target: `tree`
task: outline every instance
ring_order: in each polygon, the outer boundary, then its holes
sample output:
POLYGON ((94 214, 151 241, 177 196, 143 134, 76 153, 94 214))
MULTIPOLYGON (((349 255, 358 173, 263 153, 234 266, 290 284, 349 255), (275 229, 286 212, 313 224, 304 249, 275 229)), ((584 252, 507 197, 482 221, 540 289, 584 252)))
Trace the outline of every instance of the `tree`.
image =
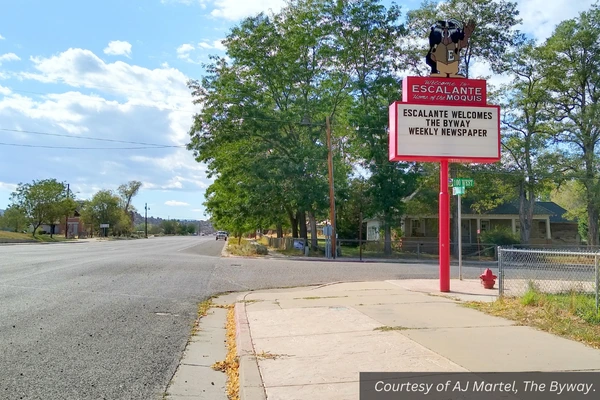
MULTIPOLYGON (((262 14, 245 20, 235 27, 224 42, 231 60, 230 66, 224 59, 217 59, 208 68, 209 75, 200 82, 192 81, 189 85, 203 110, 196 118, 191 134, 192 141, 189 147, 194 151, 198 161, 207 163, 212 174, 241 176, 249 198, 257 191, 262 194, 262 206, 251 210, 252 219, 280 224, 283 216, 288 216, 294 237, 306 237, 306 213, 313 215, 327 207, 327 149, 325 145, 325 117, 335 115, 338 108, 348 97, 345 91, 349 78, 338 70, 344 65, 339 62, 338 49, 331 44, 331 37, 335 32, 326 9, 328 2, 310 1, 293 1, 277 15, 269 17, 262 14)), ((342 173, 345 169, 340 165, 336 173, 342 173)))
POLYGON ((161 224, 163 230, 166 235, 174 235, 177 233, 178 225, 179 225, 177 221, 173 220, 163 220, 161 224))
POLYGON ((110 229, 112 229, 114 234, 120 230, 119 223, 122 223, 123 212, 120 201, 120 197, 112 192, 111 190, 101 190, 94 195, 91 200, 85 203, 82 212, 82 217, 85 223, 90 225, 94 231, 100 230, 100 224, 109 224, 110 229))
POLYGON ((349 121, 355 133, 351 138, 353 150, 369 174, 369 189, 367 193, 371 200, 373 207, 374 217, 381 217, 384 226, 386 255, 392 252, 391 235, 392 227, 397 225, 406 208, 405 199, 416 190, 417 176, 414 166, 407 163, 390 163, 388 157, 388 135, 386 130, 388 123, 388 106, 400 97, 401 81, 397 73, 400 68, 401 49, 398 43, 405 32, 404 26, 399 22, 400 10, 396 5, 387 9, 373 0, 359 2, 337 2, 334 26, 338 36, 339 45, 343 49, 341 63, 349 66, 349 75, 351 79, 349 86, 353 100, 349 110, 349 121))
POLYGON ((507 98, 502 107, 502 124, 504 129, 502 136, 502 145, 505 150, 504 168, 516 179, 519 190, 520 226, 520 239, 522 244, 528 244, 533 223, 534 205, 540 191, 550 183, 555 162, 554 155, 551 150, 547 150, 551 143, 550 115, 548 111, 549 96, 543 85, 543 77, 541 73, 539 51, 532 42, 518 49, 508 57, 510 64, 510 70, 515 79, 506 89, 505 93, 507 98))
POLYGON ((588 241, 588 230, 587 207, 586 188, 579 180, 570 180, 563 182, 551 192, 550 199, 568 211, 563 217, 577 220, 578 224, 578 232, 582 240, 588 241))
POLYGON ((11 205, 5 210, 3 215, 0 218, 0 228, 7 228, 15 232, 20 232, 24 231, 27 227, 28 223, 28 219, 26 213, 22 209, 15 205, 11 205))
MULTIPOLYGON (((142 186, 142 182, 134 180, 124 184, 120 185, 117 190, 121 197, 122 206, 125 214, 127 218, 129 218, 128 226, 121 225, 119 227, 122 233, 130 233, 133 231, 134 217, 135 208, 131 207, 131 201, 134 196, 136 196, 142 186)), ((125 218, 121 221, 125 224, 125 218)))
POLYGON ((38 228, 45 223, 52 226, 51 235, 54 227, 59 221, 62 216, 66 215, 70 209, 74 209, 75 205, 74 200, 67 198, 67 185, 54 179, 46 179, 44 180, 35 180, 31 183, 24 184, 20 183, 15 191, 11 195, 12 205, 18 207, 27 217, 33 226, 33 234, 34 238, 38 228))
POLYGON ((126 214, 130 211, 130 207, 132 198, 136 196, 142 186, 142 182, 133 180, 125 184, 120 185, 117 190, 121 197, 123 204, 123 208, 126 214))
POLYGON ((600 175, 598 171, 598 143, 600 139, 600 45, 600 8, 595 4, 589 11, 583 12, 576 18, 560 23, 542 48, 541 73, 545 78, 544 85, 549 92, 551 111, 557 124, 555 136, 565 150, 565 166, 568 170, 568 176, 582 182, 586 190, 586 203, 588 223, 588 245, 598 245, 599 241, 598 221, 600 216, 600 175))

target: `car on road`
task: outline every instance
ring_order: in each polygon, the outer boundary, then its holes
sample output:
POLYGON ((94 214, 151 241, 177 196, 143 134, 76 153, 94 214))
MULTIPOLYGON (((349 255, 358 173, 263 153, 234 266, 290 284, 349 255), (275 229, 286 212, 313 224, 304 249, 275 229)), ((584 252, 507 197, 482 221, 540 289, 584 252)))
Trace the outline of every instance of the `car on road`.
POLYGON ((228 236, 227 232, 223 231, 218 231, 216 235, 216 240, 222 239, 226 241, 228 237, 228 236))

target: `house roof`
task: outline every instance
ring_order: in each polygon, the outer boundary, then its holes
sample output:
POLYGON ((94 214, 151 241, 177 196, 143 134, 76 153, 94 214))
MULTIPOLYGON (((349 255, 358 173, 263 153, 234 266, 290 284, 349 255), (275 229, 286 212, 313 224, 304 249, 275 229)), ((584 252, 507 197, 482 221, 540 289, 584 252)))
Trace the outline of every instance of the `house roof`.
POLYGON ((571 220, 564 217, 564 215, 568 211, 557 204, 553 202, 538 202, 539 205, 544 208, 551 212, 550 219, 551 222, 573 222, 576 220, 571 220))
MULTIPOLYGON (((574 220, 565 219, 564 214, 568 211, 554 202, 534 202, 534 215, 548 215, 551 222, 574 222, 574 220)), ((494 215, 519 215, 519 202, 512 202, 500 205, 493 209, 481 214, 494 215)), ((473 214, 479 214, 469 207, 466 213, 473 214)))

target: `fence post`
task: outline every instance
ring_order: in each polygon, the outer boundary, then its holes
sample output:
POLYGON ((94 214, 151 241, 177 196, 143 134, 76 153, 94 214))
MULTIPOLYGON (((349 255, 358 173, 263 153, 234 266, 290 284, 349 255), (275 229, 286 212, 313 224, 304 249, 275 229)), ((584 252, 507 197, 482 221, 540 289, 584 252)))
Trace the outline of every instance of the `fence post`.
POLYGON ((600 274, 598 270, 598 253, 596 253, 596 255, 594 257, 594 268, 596 272, 596 314, 598 314, 598 297, 599 293, 598 292, 598 288, 600 285, 600 274))
POLYGON ((417 243, 417 259, 420 259, 420 243, 417 243))
POLYGON ((499 294, 500 298, 502 298, 504 293, 504 273, 502 261, 502 251, 498 245, 497 251, 498 253, 498 272, 499 282, 498 280, 499 286, 499 294))

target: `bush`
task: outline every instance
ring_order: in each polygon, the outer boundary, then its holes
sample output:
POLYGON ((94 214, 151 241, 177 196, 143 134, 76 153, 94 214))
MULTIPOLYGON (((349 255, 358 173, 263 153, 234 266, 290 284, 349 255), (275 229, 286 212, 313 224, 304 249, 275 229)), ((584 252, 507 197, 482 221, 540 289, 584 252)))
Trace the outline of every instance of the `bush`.
POLYGON ((481 242, 485 244, 494 244, 498 246, 504 246, 508 245, 519 244, 520 240, 517 234, 513 234, 512 231, 506 228, 495 228, 492 230, 483 232, 481 235, 481 242))
POLYGON ((266 255, 268 254, 268 250, 267 247, 261 244, 256 244, 255 246, 256 250, 256 254, 261 255, 266 255))

